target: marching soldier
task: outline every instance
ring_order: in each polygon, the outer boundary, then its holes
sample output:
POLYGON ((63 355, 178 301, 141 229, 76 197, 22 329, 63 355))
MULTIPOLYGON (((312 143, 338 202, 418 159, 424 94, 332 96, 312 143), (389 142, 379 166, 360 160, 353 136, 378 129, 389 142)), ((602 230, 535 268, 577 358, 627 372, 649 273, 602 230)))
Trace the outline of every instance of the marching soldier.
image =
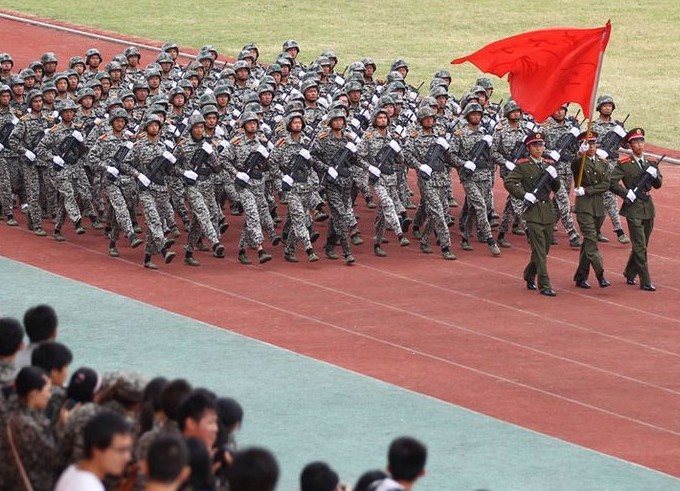
POLYGON ((8 226, 17 226, 18 224, 14 217, 13 212, 12 183, 11 177, 12 171, 11 167, 17 164, 13 153, 10 148, 9 137, 19 120, 10 104, 12 96, 12 92, 9 86, 0 84, 0 206, 7 219, 8 226))
POLYGON ((655 291, 656 287, 652 283, 648 267, 647 248, 653 228, 655 215, 655 209, 650 192, 652 188, 659 189, 662 184, 662 177, 658 167, 658 162, 648 160, 644 155, 645 131, 641 128, 635 128, 626 134, 624 141, 631 147, 633 155, 619 161, 612 172, 610 190, 624 199, 620 215, 626 217, 632 242, 632 249, 627 263, 623 273, 629 285, 636 285, 636 277, 640 278, 640 289, 647 291, 655 291))

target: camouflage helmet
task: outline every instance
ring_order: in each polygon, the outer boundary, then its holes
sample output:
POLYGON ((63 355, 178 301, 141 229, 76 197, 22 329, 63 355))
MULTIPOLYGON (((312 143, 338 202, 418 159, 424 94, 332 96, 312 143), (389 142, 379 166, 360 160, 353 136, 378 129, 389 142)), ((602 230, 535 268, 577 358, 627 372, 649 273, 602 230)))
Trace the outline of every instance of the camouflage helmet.
POLYGON ((255 61, 255 57, 253 53, 249 50, 245 49, 240 52, 238 56, 238 60, 243 60, 250 59, 254 61, 255 61))
POLYGON ((216 106, 217 105, 207 104, 209 105, 202 106, 200 110, 201 114, 204 118, 210 114, 215 114, 219 116, 219 112, 216 106))
POLYGON ((429 106, 423 106, 418 109, 416 113, 417 118, 419 122, 421 122, 426 118, 430 117, 434 117, 437 115, 437 111, 431 107, 429 106))
POLYGON ((487 93, 485 88, 483 86, 479 85, 475 85, 470 91, 470 93, 477 94, 483 94, 485 97, 487 93))
POLYGON ((601 94, 597 99, 596 111, 600 111, 602 105, 608 103, 612 104, 612 109, 616 109, 616 106, 614 100, 612 96, 608 94, 601 94))
POLYGON ((449 79, 449 84, 452 80, 452 77, 449 71, 445 70, 440 70, 436 72, 435 73, 433 77, 434 78, 445 79, 449 79))
POLYGON ((355 61, 350 64, 349 69, 350 72, 365 72, 366 68, 364 64, 360 61, 355 61))
POLYGON ((434 78, 430 83, 430 89, 434 89, 436 87, 443 87, 448 93, 448 89, 449 85, 444 79, 440 78, 434 78))
POLYGON ((193 128, 193 126, 200 124, 205 124, 205 120, 203 115, 199 112, 195 112, 189 117, 188 122, 188 128, 193 128))
POLYGON ((110 75, 108 72, 104 71, 100 71, 95 75, 95 79, 101 82, 101 80, 105 79, 109 79, 110 81, 110 75))
POLYGON ((0 94, 7 92, 11 94, 11 90, 9 86, 5 84, 1 83, 0 84, 0 94))
POLYGON ((273 96, 275 93, 274 89, 272 86, 265 83, 261 83, 258 87, 257 93, 258 95, 259 96, 266 93, 271 93, 273 96))
POLYGON ((216 96, 212 93, 205 93, 203 94, 202 94, 199 100, 199 104, 201 107, 207 105, 216 105, 216 96))
POLYGON ((86 86, 94 90, 94 89, 98 87, 98 88, 103 89, 103 86, 100 80, 95 77, 87 82, 86 86))
POLYGON ((60 80, 66 80, 64 81, 68 82, 68 74, 65 72, 60 72, 56 73, 53 80, 54 80, 55 87, 60 80))
POLYGON ((82 99, 86 97, 91 97, 94 99, 95 95, 93 89, 89 87, 85 87, 78 91, 76 98, 76 103, 81 103, 82 99))
POLYGON ((330 60, 335 61, 337 65, 338 59, 336 55, 335 55, 334 51, 330 50, 327 50, 323 52, 320 54, 330 60))
POLYGON ((10 54, 8 53, 0 53, 0 63, 6 62, 10 62, 12 65, 13 67, 14 63, 14 62, 10 54))
POLYGON ((200 80, 200 78, 197 71, 192 69, 187 69, 184 74, 183 78, 186 80, 188 80, 194 77, 199 78, 200 80))
POLYGON ((83 64, 81 65, 85 66, 85 60, 80 56, 74 56, 70 58, 69 63, 69 68, 72 69, 78 64, 83 64))
POLYGON ((287 51, 290 49, 297 49, 298 52, 300 52, 300 49, 298 44, 297 41, 291 39, 284 42, 282 46, 282 51, 287 51))
POLYGON ((113 62, 117 62, 121 67, 125 67, 129 66, 128 60, 123 54, 119 54, 114 56, 112 60, 113 62))
POLYGON ((433 87, 430 92, 430 97, 434 97, 435 98, 437 97, 444 96, 448 98, 449 96, 448 92, 444 86, 439 85, 434 87, 433 87))
POLYGON ((304 117, 303 116, 302 112, 296 112, 298 111, 290 113, 286 116, 285 123, 286 130, 290 131, 290 126, 292 122, 295 118, 299 118, 301 120, 302 124, 302 129, 303 131, 306 126, 306 122, 304 117))
POLYGON ((510 99, 504 104, 503 109, 503 114, 507 116, 510 112, 516 111, 520 111, 521 109, 514 99, 510 99))
POLYGON ((403 81, 395 81, 390 83, 387 87, 387 92, 390 93, 394 92, 398 90, 406 91, 406 86, 403 81))
POLYGON ((24 79, 18 75, 12 74, 10 77, 8 86, 12 87, 18 85, 25 85, 24 79))
POLYGON ((383 114, 388 117, 388 123, 389 121, 389 116, 386 110, 382 107, 377 108, 372 111, 370 118, 371 125, 376 126, 376 120, 378 116, 378 115, 383 114))
POLYGON ((379 99, 378 106, 378 107, 383 108, 388 105, 393 105, 396 103, 392 94, 385 94, 379 99))
POLYGON ((373 59, 369 57, 366 57, 361 60, 362 64, 363 62, 364 67, 372 66, 374 70, 374 72, 377 68, 377 66, 373 59))
POLYGON ((55 86, 54 82, 50 81, 46 81, 48 82, 44 82, 40 88, 40 90, 43 95, 48 91, 52 91, 57 92, 56 86, 55 86))
POLYGON ((329 66, 333 63, 331 63, 331 59, 329 57, 322 55, 317 58, 316 63, 318 63, 321 67, 325 66, 329 66))
POLYGON ((114 400, 130 403, 138 403, 143 401, 144 392, 147 382, 141 375, 135 372, 120 372, 111 387, 111 392, 114 400))
POLYGON ((64 111, 71 110, 76 111, 77 109, 76 103, 71 99, 70 98, 61 101, 58 103, 57 108, 59 112, 60 113, 64 111))
POLYGON ((216 48, 211 44, 205 44, 207 45, 203 45, 200 49, 200 51, 205 52, 211 53, 215 59, 219 58, 218 57, 218 52, 216 48))
POLYGON ((465 106, 463 113, 464 118, 467 118, 471 114, 475 112, 482 113, 483 115, 483 111, 484 111, 482 107, 479 103, 475 102, 471 102, 465 106))
POLYGON ((392 97, 395 105, 403 104, 403 96, 397 92, 396 92, 388 94, 392 97))
POLYGON ((41 59, 40 60, 43 65, 47 63, 58 63, 58 60, 54 52, 46 52, 41 55, 41 59))
POLYGON ((44 70, 44 67, 41 61, 32 61, 27 67, 35 71, 36 69, 44 70))
POLYGON ((150 89, 148 84, 146 80, 142 79, 139 79, 134 82, 132 89, 133 93, 137 91, 138 90, 144 90, 149 91, 150 89))
POLYGON ((179 51, 179 47, 178 46, 175 42, 169 41, 163 44, 161 48, 162 51, 167 52, 171 50, 175 50, 179 51))
POLYGON ((149 68, 145 70, 144 75, 144 76, 147 80, 153 77, 157 77, 160 78, 161 74, 159 70, 154 67, 155 68, 149 68))
POLYGON ((242 51, 245 50, 255 51, 257 54, 255 56, 257 59, 259 56, 259 48, 253 43, 249 43, 245 45, 244 45, 242 49, 242 51))
POLYGON ((168 52, 164 51, 160 52, 156 58, 156 63, 160 64, 163 63, 174 63, 173 59, 172 58, 168 52))
POLYGON ((64 72, 64 73, 67 78, 74 77, 76 77, 79 81, 81 77, 81 76, 77 71, 72 69, 69 69, 64 72))
POLYGON ((430 96, 423 98, 420 103, 420 107, 430 106, 436 109, 440 106, 439 105, 437 101, 434 97, 430 96))
POLYGON ((244 95, 242 101, 242 103, 244 106, 250 103, 258 103, 259 105, 259 97, 257 93, 253 91, 247 91, 244 95))
POLYGON ((106 69, 109 73, 109 74, 113 71, 122 71, 122 67, 120 63, 116 61, 112 61, 107 64, 106 69))
POLYGON ((139 49, 135 46, 129 46, 123 51, 123 55, 127 58, 131 57, 132 56, 137 56, 141 58, 141 53, 139 49))
POLYGON ((126 110, 122 108, 114 108, 109 114, 109 121, 112 122, 116 119, 124 119, 126 122, 129 121, 129 116, 126 110))
POLYGON ((401 73, 393 70, 388 73, 386 80, 388 84, 396 81, 400 81, 403 82, 404 78, 401 73))
POLYGON ((245 112, 244 110, 244 112, 241 116, 239 121, 240 125, 240 127, 244 127, 247 122, 251 121, 255 121, 259 123, 259 116, 254 112, 245 112))
POLYGON ((177 82, 177 86, 186 89, 191 90, 189 91, 194 92, 193 86, 189 80, 185 78, 183 79, 182 79, 177 82))
POLYGON ((345 90, 349 95, 349 92, 356 91, 361 91, 362 87, 360 83, 355 81, 351 81, 353 82, 348 82, 345 86, 345 90))
POLYGON ((294 101, 289 101, 286 105, 283 111, 287 114, 294 113, 292 112, 303 113, 304 111, 304 103, 300 101, 296 100, 292 100, 294 101))
POLYGON ((301 91, 304 95, 309 89, 313 88, 317 88, 318 90, 318 84, 316 80, 312 79, 307 79, 309 80, 304 81, 301 86, 301 91))
POLYGON ((116 96, 110 96, 106 101, 106 108, 110 113, 110 108, 116 105, 121 106, 122 102, 120 98, 116 96))
POLYGON ((392 63, 390 71, 395 71, 399 68, 404 68, 408 71, 409 68, 407 62, 403 59, 397 59, 392 63))
POLYGON ((276 59, 276 63, 280 68, 284 66, 292 67, 293 64, 289 57, 281 56, 276 59))
POLYGON ((167 108, 169 104, 169 99, 167 95, 163 93, 159 93, 149 98, 150 103, 153 104, 158 104, 163 105, 167 108))
POLYGON ((176 85, 169 93, 169 99, 172 101, 173 98, 178 95, 183 97, 186 98, 186 96, 182 87, 178 85, 176 85))
POLYGON ((480 77, 476 80, 475 84, 476 86, 480 86, 484 88, 485 89, 492 89, 494 88, 493 83, 489 77, 480 77))
POLYGON ((141 130, 146 130, 146 129, 150 124, 155 122, 159 124, 159 126, 163 124, 163 122, 161 118, 156 114, 151 113, 147 115, 141 125, 141 130))
POLYGON ((275 79, 272 76, 268 75, 264 75, 260 80, 260 86, 264 85, 268 85, 272 87, 272 88, 275 87, 276 83, 275 79))
POLYGON ((344 114, 348 116, 349 114, 349 108, 347 104, 344 101, 340 100, 336 100, 332 103, 331 108, 331 110, 341 110, 344 114))
POLYGON ((271 64, 270 64, 266 71, 267 75, 271 75, 273 73, 281 73, 282 69, 281 70, 281 65, 277 63, 273 63, 271 64))
POLYGON ((89 62, 90 58, 94 56, 98 56, 101 61, 102 57, 102 56, 100 52, 97 48, 89 48, 85 53, 85 61, 86 65, 89 62))
POLYGON ((251 102, 249 103, 244 105, 244 109, 243 112, 252 112, 258 115, 258 116, 262 114, 263 113, 263 109, 260 103, 258 102, 251 102))
POLYGON ((217 85, 216 85, 214 90, 214 94, 216 98, 222 95, 227 95, 231 98, 232 94, 232 90, 228 84, 219 84, 217 85))
POLYGON ((37 89, 31 89, 26 96, 26 100, 28 105, 30 106, 33 100, 37 97, 43 97, 43 95, 41 91, 37 89))
POLYGON ((249 73, 251 70, 251 68, 249 64, 244 60, 238 60, 232 65, 232 69, 236 72, 241 69, 246 69, 249 73))
POLYGON ((160 104, 151 104, 148 109, 148 114, 163 114, 164 118, 167 114, 167 108, 160 104))
POLYGON ((126 98, 130 97, 134 99, 134 95, 132 91, 127 89, 122 89, 118 94, 118 96, 122 103, 126 98))
POLYGON ((332 109, 328 114, 328 120, 331 121, 338 118, 343 118, 343 120, 346 120, 347 118, 346 112, 341 109, 337 108, 338 109, 332 109))
POLYGON ((201 62, 206 60, 210 60, 212 62, 214 61, 214 57, 212 53, 209 51, 199 51, 195 59, 196 61, 201 62))

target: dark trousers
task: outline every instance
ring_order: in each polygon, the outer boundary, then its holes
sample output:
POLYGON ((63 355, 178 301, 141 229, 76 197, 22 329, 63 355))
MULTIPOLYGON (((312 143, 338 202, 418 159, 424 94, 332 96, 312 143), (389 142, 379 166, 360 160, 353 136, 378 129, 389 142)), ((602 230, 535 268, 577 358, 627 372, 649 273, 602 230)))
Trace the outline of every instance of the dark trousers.
POLYGON ((524 280, 532 283, 537 276, 538 279, 538 286, 541 291, 551 289, 551 285, 547 270, 547 257, 551 244, 553 233, 553 224, 544 224, 532 222, 527 222, 527 227, 526 231, 527 239, 532 251, 530 260, 524 271, 524 280))
POLYGON ((651 284, 651 279, 648 268, 647 251, 647 246, 653 229, 654 219, 640 219, 627 217, 627 220, 632 247, 630 255, 624 271, 625 276, 632 279, 639 275, 641 284, 651 284))

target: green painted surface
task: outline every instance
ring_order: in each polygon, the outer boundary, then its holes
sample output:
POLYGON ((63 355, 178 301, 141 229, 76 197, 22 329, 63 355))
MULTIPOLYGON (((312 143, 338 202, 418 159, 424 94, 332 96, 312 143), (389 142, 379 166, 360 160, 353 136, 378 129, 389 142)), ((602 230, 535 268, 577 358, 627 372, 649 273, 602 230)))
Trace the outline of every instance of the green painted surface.
POLYGON ((73 367, 86 365, 102 371, 125 369, 138 371, 148 376, 185 377, 195 384, 207 387, 222 395, 236 397, 245 407, 245 425, 238 439, 241 445, 259 444, 274 450, 283 470, 279 490, 297 490, 297 475, 306 462, 325 459, 338 471, 342 479, 352 483, 365 470, 384 467, 387 444, 397 435, 408 434, 421 438, 429 447, 428 474, 418 484, 416 490, 514 490, 665 491, 680 490, 680 480, 420 395, 183 317, 0 257, 0 314, 21 317, 27 307, 46 302, 56 307, 60 318, 59 339, 71 347, 75 357, 73 367))

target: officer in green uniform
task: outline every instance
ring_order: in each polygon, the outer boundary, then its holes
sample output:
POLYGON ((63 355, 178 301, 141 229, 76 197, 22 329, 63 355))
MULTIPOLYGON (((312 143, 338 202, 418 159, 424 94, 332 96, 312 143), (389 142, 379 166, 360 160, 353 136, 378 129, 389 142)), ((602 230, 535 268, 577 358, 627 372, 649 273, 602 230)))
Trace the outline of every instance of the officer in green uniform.
POLYGON ((532 251, 530 260, 524 271, 524 279, 529 290, 537 290, 535 280, 538 276, 538 287, 540 294, 551 297, 557 296, 552 288, 547 271, 547 256, 552 241, 553 227, 555 220, 550 194, 557 191, 560 185, 554 160, 542 157, 545 147, 544 133, 537 132, 528 135, 525 142, 528 148, 529 157, 518 160, 516 166, 505 179, 504 184, 506 189, 512 196, 525 201, 525 209, 522 215, 527 224, 527 238, 532 251))
POLYGON ((601 288, 610 286, 610 282, 604 277, 603 261, 598 249, 597 236, 605 217, 604 194, 609 188, 610 173, 609 164, 596 155, 598 134, 593 132, 589 134, 584 132, 579 135, 578 139, 581 143, 578 153, 571 164, 571 168, 576 184, 581 176, 580 185, 574 189, 575 201, 574 211, 577 216, 577 221, 583 237, 583 241, 580 247, 579 263, 574 278, 577 287, 587 289, 592 288, 587 280, 591 265, 601 288), (582 158, 585 152, 585 160, 582 158))
POLYGON ((634 128, 626 134, 624 140, 630 145, 633 155, 620 160, 611 172, 610 190, 625 200, 620 211, 620 216, 625 216, 628 224, 632 247, 628 262, 623 273, 629 285, 635 285, 637 275, 640 279, 640 289, 647 291, 655 291, 656 287, 652 283, 648 268, 647 247, 654 226, 655 209, 650 192, 651 188, 658 189, 662 184, 662 177, 658 168, 658 162, 647 159, 644 155, 645 131, 641 128, 634 128))

